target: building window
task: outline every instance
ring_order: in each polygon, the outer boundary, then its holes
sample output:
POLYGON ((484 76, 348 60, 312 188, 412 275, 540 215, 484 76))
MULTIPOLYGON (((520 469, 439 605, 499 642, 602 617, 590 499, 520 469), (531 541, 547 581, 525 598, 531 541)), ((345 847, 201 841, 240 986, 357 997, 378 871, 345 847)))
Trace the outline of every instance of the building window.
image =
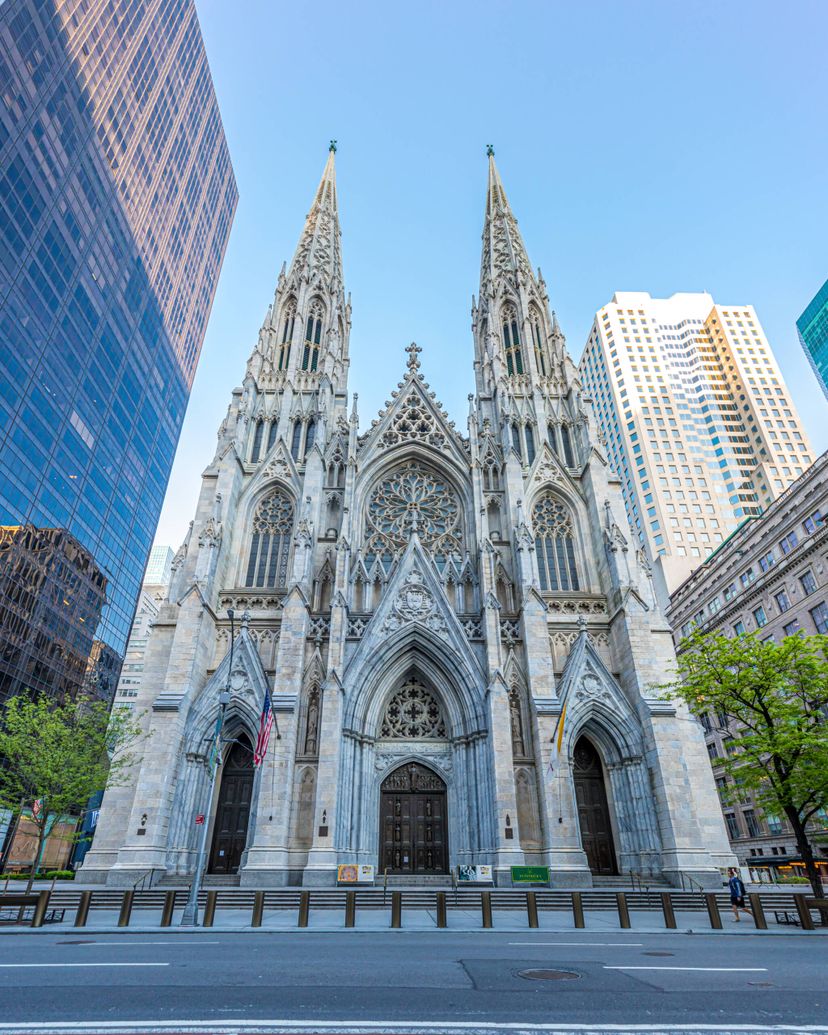
POLYGON ((756 838, 761 836, 760 827, 753 809, 743 810, 743 814, 749 837, 756 838))
POLYGON ((560 451, 556 427, 554 424, 548 424, 548 440, 551 447, 556 456, 560 457, 560 451))
POLYGON ((276 440, 278 428, 278 420, 274 420, 270 423, 266 449, 268 454, 270 452, 276 440))
POLYGON ((817 586, 816 581, 812 573, 809 569, 800 576, 800 582, 805 595, 809 595, 817 590, 817 586))
POLYGON ((795 635, 801 631, 798 620, 796 619, 783 626, 784 636, 790 636, 795 635))
POLYGON ((253 522, 250 550, 245 582, 246 587, 285 587, 287 580, 287 567, 293 521, 293 505, 286 495, 279 490, 265 497, 258 505, 253 522))
POLYGON ((322 328, 322 320, 325 312, 320 301, 316 300, 311 304, 310 312, 307 319, 302 359, 302 371, 316 371, 318 367, 322 328))
POLYGON ((571 468, 575 468, 575 459, 571 434, 568 424, 562 424, 560 428, 565 462, 566 466, 571 468))
POLYGON ((533 521, 541 591, 579 590, 579 582, 575 557, 571 515, 562 502, 550 495, 546 495, 534 506, 533 521))
POLYGON ((724 814, 728 832, 729 840, 735 840, 740 838, 741 834, 737 819, 734 813, 729 812, 724 814))
POLYGON ((814 623, 817 633, 825 635, 828 634, 828 605, 823 601, 810 610, 810 614, 814 623))
POLYGON ((294 421, 291 443, 291 455, 295 461, 299 461, 300 450, 301 446, 302 426, 302 422, 298 419, 294 421))
POLYGON ((716 743, 708 743, 707 746, 707 750, 710 760, 714 761, 720 757, 720 756, 716 743))
POLYGON ((520 430, 520 426, 516 423, 511 424, 512 447, 522 461, 523 457, 520 430))
POLYGON ((792 531, 780 541, 780 547, 784 555, 787 554, 797 546, 798 542, 798 537, 795 531, 792 531))
POLYGON ((778 816, 772 815, 766 815, 765 818, 768 828, 770 834, 776 836, 780 835, 782 832, 782 821, 778 816))
POLYGON ((540 376, 546 376, 547 372, 544 350, 542 324, 539 314, 533 309, 530 314, 533 335, 538 369, 540 376))
POLYGON ((767 572, 772 567, 775 562, 773 551, 769 551, 768 553, 759 559, 759 566, 762 572, 767 572))
POLYGON ((507 367, 508 375, 523 374, 524 368, 516 311, 512 305, 504 307, 502 319, 504 349, 507 367))
POLYGON ((767 617, 763 606, 760 606, 753 611, 753 615, 757 628, 763 627, 767 622, 767 617))
POLYGON ((535 457, 535 444, 533 430, 529 424, 524 425, 524 433, 526 444, 526 448, 527 464, 531 465, 534 461, 535 457))
POLYGON ((260 457, 261 447, 264 428, 264 421, 258 420, 255 426, 251 454, 251 463, 257 463, 260 457))
POLYGON ((744 622, 740 620, 733 624, 733 631, 737 636, 741 636, 745 634, 746 630, 744 622))
POLYGON ((291 346, 294 330, 296 311, 295 303, 291 302, 286 309, 285 317, 281 342, 279 351, 278 368, 280 370, 287 369, 289 363, 291 346))
POLYGON ((791 606, 790 600, 785 590, 781 590, 780 592, 776 593, 774 598, 781 614, 788 610, 791 606))

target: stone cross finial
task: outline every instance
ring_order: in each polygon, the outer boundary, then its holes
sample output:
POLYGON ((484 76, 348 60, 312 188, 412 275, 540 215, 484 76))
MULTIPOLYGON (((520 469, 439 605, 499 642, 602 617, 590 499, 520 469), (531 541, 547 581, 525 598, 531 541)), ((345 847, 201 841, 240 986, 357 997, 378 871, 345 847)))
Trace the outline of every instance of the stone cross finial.
POLYGON ((420 367, 419 355, 423 350, 413 341, 405 350, 409 356, 407 365, 410 370, 415 371, 420 367))
POLYGON ((337 150, 337 142, 335 139, 331 139, 329 147, 329 151, 335 153, 337 150))
POLYGON ((493 157, 495 152, 494 151, 493 145, 489 144, 486 147, 486 152, 487 156, 492 157, 493 157))

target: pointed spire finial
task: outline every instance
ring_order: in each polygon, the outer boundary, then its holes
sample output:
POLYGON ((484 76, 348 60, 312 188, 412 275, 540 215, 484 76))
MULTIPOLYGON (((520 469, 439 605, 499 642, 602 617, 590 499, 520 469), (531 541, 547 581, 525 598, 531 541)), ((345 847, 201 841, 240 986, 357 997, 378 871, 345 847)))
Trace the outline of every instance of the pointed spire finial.
POLYGON ((330 139, 329 150, 331 152, 336 153, 337 149, 337 139, 330 139))
POLYGON ((495 153, 493 145, 487 143, 486 149, 486 153, 488 157, 493 157, 495 153))
POLYGON ((405 349, 409 356, 407 363, 408 369, 412 371, 418 370, 420 366, 419 354, 423 351, 414 341, 405 349))

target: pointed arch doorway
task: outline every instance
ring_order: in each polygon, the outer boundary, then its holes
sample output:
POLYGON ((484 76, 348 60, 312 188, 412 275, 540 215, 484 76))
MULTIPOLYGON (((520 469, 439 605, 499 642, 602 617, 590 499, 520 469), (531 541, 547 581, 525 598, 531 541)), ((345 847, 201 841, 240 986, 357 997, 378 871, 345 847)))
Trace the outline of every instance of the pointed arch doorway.
POLYGON ((618 873, 614 847, 611 822, 603 768, 600 756, 591 741, 583 736, 576 743, 573 754, 575 790, 583 849, 591 872, 596 875, 613 875, 618 873))
POLYGON ((379 848, 380 870, 396 874, 443 874, 448 872, 448 848, 446 798, 446 784, 433 770, 419 763, 410 762, 394 770, 382 783, 380 793, 380 843, 379 848))
POLYGON ((238 873, 242 855, 246 846, 254 776, 252 747, 246 735, 242 733, 232 745, 222 765, 219 792, 208 869, 208 873, 230 875, 238 873))

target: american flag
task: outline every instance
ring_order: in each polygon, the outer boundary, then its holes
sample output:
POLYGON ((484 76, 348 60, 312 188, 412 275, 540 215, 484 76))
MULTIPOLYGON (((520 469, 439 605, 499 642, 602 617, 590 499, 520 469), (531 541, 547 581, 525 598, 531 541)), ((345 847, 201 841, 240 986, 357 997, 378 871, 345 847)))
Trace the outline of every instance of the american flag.
POLYGON ((254 753, 254 765, 257 766, 261 764, 265 757, 273 724, 273 714, 269 690, 266 689, 257 742, 254 753))

